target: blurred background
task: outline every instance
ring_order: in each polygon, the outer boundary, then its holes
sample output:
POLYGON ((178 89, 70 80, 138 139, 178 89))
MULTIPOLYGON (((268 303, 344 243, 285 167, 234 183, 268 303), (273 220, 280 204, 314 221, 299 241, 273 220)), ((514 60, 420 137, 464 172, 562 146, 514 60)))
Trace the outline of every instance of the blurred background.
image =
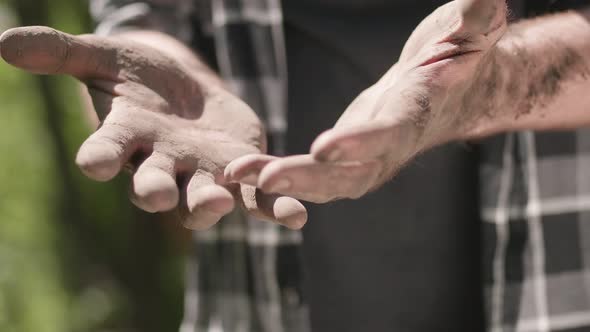
MULTIPOLYGON (((83 111, 79 96, 79 87, 74 80, 63 77, 45 77, 29 75, 0 62, 0 332, 139 331, 175 331, 180 323, 183 300, 183 257, 190 235, 177 225, 159 216, 145 214, 131 206, 126 196, 128 182, 124 174, 111 183, 95 183, 83 177, 73 162, 77 148, 92 131, 83 111)), ((0 30, 23 25, 46 25, 74 34, 92 31, 92 24, 84 0, 0 0, 0 30)))

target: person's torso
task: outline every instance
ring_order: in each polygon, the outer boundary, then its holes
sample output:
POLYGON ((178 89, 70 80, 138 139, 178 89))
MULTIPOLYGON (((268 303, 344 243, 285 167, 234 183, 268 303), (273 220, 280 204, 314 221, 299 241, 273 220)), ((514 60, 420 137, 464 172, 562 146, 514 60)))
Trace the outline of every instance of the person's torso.
MULTIPOLYGON (((483 327, 479 249, 479 235, 477 171, 477 156, 473 147, 457 143, 438 148, 421 156, 381 189, 359 200, 346 200, 319 206, 309 204, 310 218, 304 230, 304 267, 307 272, 305 293, 310 301, 312 325, 314 332, 393 331, 482 331, 483 327)), ((351 101, 364 89, 370 86, 396 62, 406 40, 421 20, 446 0, 283 0, 289 76, 289 113, 288 150, 290 154, 308 152, 310 145, 318 134, 332 126, 351 101)))

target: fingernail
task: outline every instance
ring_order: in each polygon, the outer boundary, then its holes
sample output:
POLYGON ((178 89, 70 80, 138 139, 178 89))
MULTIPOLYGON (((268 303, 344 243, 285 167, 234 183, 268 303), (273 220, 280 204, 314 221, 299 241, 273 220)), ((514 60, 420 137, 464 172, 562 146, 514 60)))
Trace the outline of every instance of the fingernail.
POLYGON ((291 181, 287 179, 282 179, 277 182, 277 183, 270 187, 270 188, 269 192, 276 193, 281 192, 285 190, 288 190, 291 186, 291 181))

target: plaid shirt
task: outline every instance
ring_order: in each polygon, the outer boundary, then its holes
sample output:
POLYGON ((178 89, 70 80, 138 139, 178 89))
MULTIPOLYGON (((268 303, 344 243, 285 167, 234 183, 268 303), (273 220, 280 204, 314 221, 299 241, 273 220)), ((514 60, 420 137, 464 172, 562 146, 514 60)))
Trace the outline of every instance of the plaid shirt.
MULTIPOLYGON (((481 143, 480 179, 484 286, 487 327, 490 332, 508 331, 531 332, 590 331, 590 178, 585 174, 590 168, 590 131, 582 130, 574 132, 548 133, 519 132, 498 136, 481 143)), ((180 332, 258 332, 309 331, 309 324, 305 302, 301 295, 302 272, 299 253, 300 233, 280 228, 273 224, 249 220, 237 212, 209 231, 194 234, 194 255, 188 264, 185 316, 180 332)), ((219 72, 238 95, 250 104, 266 122, 274 144, 273 154, 283 154, 286 125, 287 72, 280 0, 91 0, 92 13, 100 23, 96 33, 107 34, 123 29, 146 28, 164 31, 199 49, 200 41, 195 41, 195 31, 213 36, 219 72)))

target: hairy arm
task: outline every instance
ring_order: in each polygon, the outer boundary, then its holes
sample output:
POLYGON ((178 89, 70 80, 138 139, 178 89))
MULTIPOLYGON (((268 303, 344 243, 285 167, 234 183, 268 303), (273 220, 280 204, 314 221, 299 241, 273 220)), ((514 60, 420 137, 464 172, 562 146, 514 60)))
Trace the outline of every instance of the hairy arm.
POLYGON ((574 128, 590 125, 590 27, 588 11, 569 12, 521 22, 508 27, 506 19, 507 8, 505 0, 455 0, 440 7, 418 25, 406 43, 398 62, 376 83, 361 93, 345 111, 333 128, 320 135, 311 146, 310 154, 283 158, 243 157, 231 163, 226 170, 229 179, 254 184, 265 190, 320 203, 341 198, 357 198, 387 182, 406 164, 423 151, 450 141, 478 138, 501 132, 526 129, 541 130, 574 128), (243 175, 252 173, 261 164, 265 164, 255 177, 243 175))
POLYGON ((590 125, 590 8, 580 11, 572 11, 528 20, 512 25, 490 55, 490 60, 484 64, 472 89, 465 97, 465 113, 474 115, 474 122, 467 121, 466 137, 484 136, 500 132, 529 129, 536 130, 571 129, 590 125))

